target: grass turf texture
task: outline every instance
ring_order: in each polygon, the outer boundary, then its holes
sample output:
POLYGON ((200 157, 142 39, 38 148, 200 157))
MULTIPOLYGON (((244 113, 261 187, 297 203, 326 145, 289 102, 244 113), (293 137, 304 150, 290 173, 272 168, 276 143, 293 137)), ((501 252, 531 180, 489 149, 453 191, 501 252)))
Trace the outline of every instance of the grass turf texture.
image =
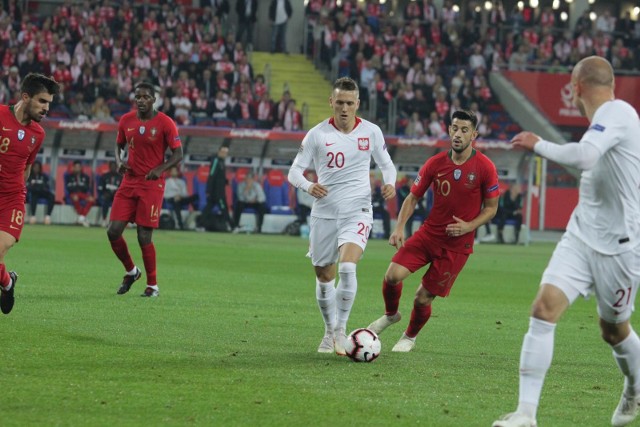
MULTIPOLYGON (((308 241, 293 237, 156 231, 154 238, 158 256, 159 299, 139 298, 144 286, 145 276, 124 296, 115 295, 124 271, 111 250, 103 228, 26 226, 21 240, 6 257, 7 267, 20 273, 13 313, 0 317, 3 341, 0 380, 2 392, 1 425, 334 425, 338 424, 373 425, 489 426, 498 416, 515 408, 518 388, 517 371, 521 342, 528 325, 528 309, 554 245, 539 243, 526 248, 503 245, 479 245, 454 286, 451 297, 434 301, 434 314, 418 338, 416 349, 407 355, 389 351, 406 327, 419 274, 407 279, 400 309, 405 319, 381 334, 382 354, 373 364, 356 364, 343 357, 315 353, 323 333, 322 321, 316 304, 312 266, 305 256, 308 241)), ((600 341, 594 301, 579 300, 558 325, 554 360, 544 388, 538 420, 542 426, 608 425, 623 383, 608 346, 600 341)), ((393 251, 383 240, 372 240, 358 268, 359 290, 348 328, 363 327, 383 313, 381 281, 393 251)), ((133 229, 124 232, 136 264, 143 266, 133 229)))

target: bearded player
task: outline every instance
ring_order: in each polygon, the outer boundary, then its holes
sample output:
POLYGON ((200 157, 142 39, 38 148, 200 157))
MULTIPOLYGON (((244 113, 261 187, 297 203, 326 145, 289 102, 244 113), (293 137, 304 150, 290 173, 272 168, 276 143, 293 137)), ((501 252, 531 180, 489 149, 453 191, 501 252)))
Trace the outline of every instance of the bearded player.
POLYGON ((13 271, 8 272, 4 263, 4 257, 12 246, 19 240, 24 223, 26 192, 25 184, 44 138, 46 134, 39 123, 48 112, 54 96, 59 93, 59 86, 56 81, 41 74, 30 73, 23 79, 20 90, 20 100, 14 105, 0 105, 0 269, 0 308, 3 314, 10 314, 15 302, 14 294, 18 275, 13 271))

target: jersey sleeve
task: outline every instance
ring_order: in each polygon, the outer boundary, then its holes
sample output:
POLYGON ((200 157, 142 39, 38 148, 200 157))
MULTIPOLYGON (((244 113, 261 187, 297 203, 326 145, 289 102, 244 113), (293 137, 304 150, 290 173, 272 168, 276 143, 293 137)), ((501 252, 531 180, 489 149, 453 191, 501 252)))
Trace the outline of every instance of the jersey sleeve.
POLYGON ((419 199, 423 197, 426 192, 431 185, 432 181, 432 157, 422 166, 411 188, 411 193, 419 199))
POLYGON ((303 140, 300 146, 289 172, 288 177, 289 182, 295 187, 307 191, 311 184, 304 176, 304 171, 309 167, 312 162, 315 149, 315 140, 313 136, 313 132, 309 131, 303 140))
POLYGON ((374 132, 375 137, 374 150, 372 154, 375 162, 381 170, 383 177, 383 182, 386 184, 395 185, 397 177, 397 172, 388 151, 384 137, 379 127, 377 127, 374 132))
POLYGON ((122 146, 126 144, 126 135, 124 131, 124 119, 121 119, 118 124, 118 127, 116 139, 116 143, 118 146, 122 146))
POLYGON ((173 150, 174 150, 182 146, 180 137, 175 122, 166 115, 163 119, 165 132, 165 140, 168 146, 173 150))
POLYGON ((488 158, 484 156, 483 161, 484 178, 482 184, 482 193, 483 199, 489 199, 499 197, 499 182, 496 168, 492 161, 488 158))

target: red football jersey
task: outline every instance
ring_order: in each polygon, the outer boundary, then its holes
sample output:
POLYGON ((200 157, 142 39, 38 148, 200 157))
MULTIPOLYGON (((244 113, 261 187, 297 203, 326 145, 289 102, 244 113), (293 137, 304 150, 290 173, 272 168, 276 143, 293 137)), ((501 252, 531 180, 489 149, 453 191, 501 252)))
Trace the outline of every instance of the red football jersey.
POLYGON ((13 106, 0 105, 0 194, 4 195, 26 193, 26 188, 24 176, 24 172, 27 166, 33 163, 45 137, 45 133, 43 129, 37 122, 33 121, 25 127, 18 121, 13 112, 13 106))
POLYGON ((464 164, 456 165, 451 158, 451 150, 435 155, 425 162, 411 189, 412 193, 419 198, 423 197, 428 188, 433 184, 434 198, 432 209, 420 230, 439 243, 442 247, 455 252, 468 253, 472 252, 475 233, 468 233, 459 237, 451 237, 446 234, 446 226, 455 222, 453 215, 465 221, 471 221, 479 215, 484 199, 491 199, 499 196, 499 189, 497 173, 495 166, 488 157, 474 149, 471 156, 464 164))
POLYGON ((136 111, 132 111, 122 116, 119 122, 117 138, 117 144, 121 146, 127 143, 128 147, 128 158, 127 163, 130 168, 124 179, 143 179, 154 168, 164 163, 167 147, 175 149, 181 146, 181 141, 175 124, 171 118, 161 112, 157 112, 152 119, 144 121, 138 119, 136 111))

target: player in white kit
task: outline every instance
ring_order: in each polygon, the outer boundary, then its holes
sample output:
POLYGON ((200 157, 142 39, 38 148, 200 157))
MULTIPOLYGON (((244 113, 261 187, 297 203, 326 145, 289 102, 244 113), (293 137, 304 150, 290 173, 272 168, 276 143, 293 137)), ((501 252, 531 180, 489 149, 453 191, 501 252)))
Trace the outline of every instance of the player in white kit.
POLYGON ((541 286, 532 308, 529 329, 524 338, 520 360, 520 389, 518 410, 493 423, 493 427, 536 427, 536 413, 545 376, 552 360, 555 326, 561 316, 578 297, 595 293, 602 337, 612 347, 613 356, 625 378, 622 396, 611 420, 613 426, 625 426, 636 417, 640 400, 640 340, 629 322, 640 280, 640 124, 637 112, 626 102, 614 99, 614 78, 612 66, 604 58, 593 56, 582 60, 574 67, 571 78, 574 104, 591 124, 579 143, 558 145, 541 139, 528 131, 516 135, 512 141, 514 145, 526 148, 553 161, 582 170, 578 204, 573 212, 565 233, 558 244, 542 277, 541 286))
POLYGON ((346 326, 357 291, 356 266, 366 246, 373 222, 370 180, 370 164, 372 156, 382 173, 384 183, 382 194, 386 201, 395 196, 396 170, 389 155, 382 132, 378 126, 355 115, 359 105, 359 90, 355 81, 347 77, 336 79, 329 101, 334 115, 311 129, 304 138, 287 178, 291 184, 306 191, 315 198, 310 215, 310 247, 309 254, 316 273, 316 297, 325 325, 325 333, 317 352, 345 355, 344 346, 346 326), (318 183, 309 182, 304 176, 304 171, 313 164, 317 173, 318 183), (339 284, 335 288, 336 262, 339 262, 339 284))

